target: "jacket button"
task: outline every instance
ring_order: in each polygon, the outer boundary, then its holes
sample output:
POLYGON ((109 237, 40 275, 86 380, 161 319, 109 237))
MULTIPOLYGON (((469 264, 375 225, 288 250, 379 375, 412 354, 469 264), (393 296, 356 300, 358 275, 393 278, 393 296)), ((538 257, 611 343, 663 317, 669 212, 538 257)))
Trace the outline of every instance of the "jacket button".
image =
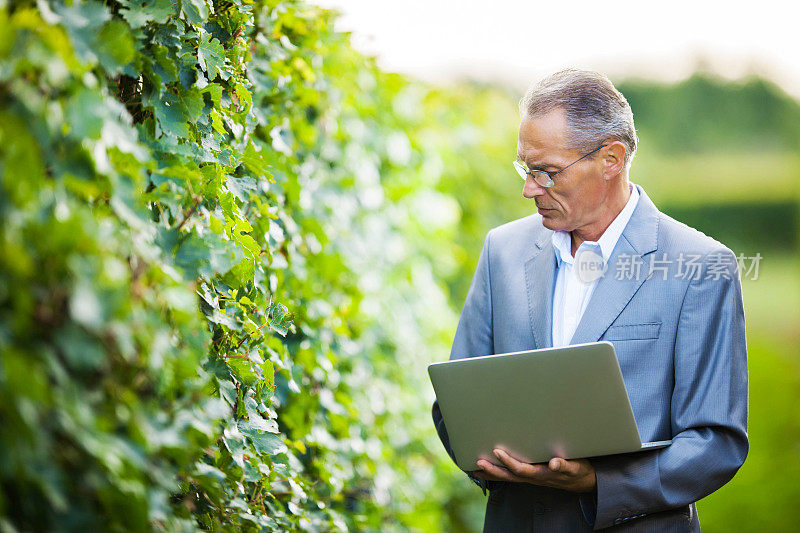
POLYGON ((537 515, 542 515, 546 513, 548 509, 542 502, 536 501, 534 507, 534 513, 537 515))

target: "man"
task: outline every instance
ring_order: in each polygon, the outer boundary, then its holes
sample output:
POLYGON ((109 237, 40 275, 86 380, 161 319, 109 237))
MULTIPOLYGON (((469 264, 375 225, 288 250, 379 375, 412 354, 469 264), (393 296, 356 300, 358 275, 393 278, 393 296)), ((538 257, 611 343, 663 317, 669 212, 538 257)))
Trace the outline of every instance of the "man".
MULTIPOLYGON (((642 441, 673 440, 669 447, 657 450, 585 459, 552 458, 548 463, 526 465, 499 449, 494 453, 504 468, 480 459, 470 477, 490 492, 483 531, 587 531, 609 528, 613 531, 700 531, 695 502, 728 483, 745 459, 748 449, 747 422, 747 361, 741 288, 735 255, 717 241, 659 212, 641 187, 629 182, 628 174, 637 139, 630 106, 604 75, 568 69, 548 77, 529 90, 522 101, 516 167, 525 181, 522 195, 533 200, 539 212, 489 231, 461 314, 450 359, 607 340, 614 344, 642 441)), ((437 402, 433 406, 433 419, 445 448, 453 455, 437 402)))

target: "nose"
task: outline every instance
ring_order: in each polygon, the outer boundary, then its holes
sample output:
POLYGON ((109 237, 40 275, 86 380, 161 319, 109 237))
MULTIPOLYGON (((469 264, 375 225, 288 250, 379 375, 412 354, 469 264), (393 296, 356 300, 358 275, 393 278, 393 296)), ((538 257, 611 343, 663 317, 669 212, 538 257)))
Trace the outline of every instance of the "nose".
POLYGON ((525 198, 532 199, 538 196, 545 194, 544 188, 540 185, 529 175, 526 179, 524 183, 523 190, 523 195, 525 198))

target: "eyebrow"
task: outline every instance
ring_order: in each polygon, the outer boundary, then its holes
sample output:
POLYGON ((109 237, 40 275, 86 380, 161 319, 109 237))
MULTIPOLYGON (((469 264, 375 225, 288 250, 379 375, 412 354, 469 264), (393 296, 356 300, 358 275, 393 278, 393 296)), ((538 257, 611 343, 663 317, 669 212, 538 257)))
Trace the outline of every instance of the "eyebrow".
POLYGON ((517 154, 517 159, 525 163, 529 170, 539 170, 546 171, 548 168, 553 169, 557 169, 560 168, 556 165, 545 163, 538 164, 534 165, 531 165, 526 162, 523 157, 517 154))

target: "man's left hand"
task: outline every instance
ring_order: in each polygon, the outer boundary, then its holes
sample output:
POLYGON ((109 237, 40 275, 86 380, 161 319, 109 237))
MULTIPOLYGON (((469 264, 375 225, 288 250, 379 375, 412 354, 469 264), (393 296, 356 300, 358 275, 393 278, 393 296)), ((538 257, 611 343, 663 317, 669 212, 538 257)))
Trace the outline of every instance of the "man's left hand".
POLYGON ((482 459, 476 462, 479 469, 472 474, 477 477, 489 480, 519 482, 523 482, 577 492, 589 492, 595 489, 596 485, 595 470, 589 461, 585 459, 568 460, 561 458, 553 458, 547 463, 539 463, 533 464, 518 461, 501 449, 494 449, 494 455, 503 463, 504 467, 494 465, 490 461, 482 459))

